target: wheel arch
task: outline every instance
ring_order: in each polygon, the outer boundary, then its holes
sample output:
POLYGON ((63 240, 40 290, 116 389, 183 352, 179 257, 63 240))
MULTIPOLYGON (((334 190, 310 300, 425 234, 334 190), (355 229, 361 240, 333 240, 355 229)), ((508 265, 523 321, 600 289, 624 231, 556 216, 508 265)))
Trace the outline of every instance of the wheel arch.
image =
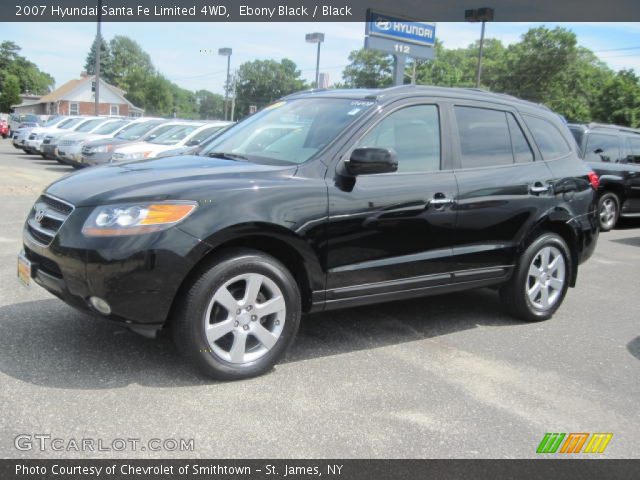
POLYGON ((169 317, 170 322, 178 301, 193 282, 216 256, 235 248, 248 248, 266 253, 281 261, 294 277, 299 287, 302 301, 302 312, 308 312, 315 301, 314 292, 323 291, 325 278, 318 256, 307 241, 283 227, 273 224, 257 222, 235 225, 222 230, 203 241, 208 247, 190 270, 181 283, 173 299, 169 317))

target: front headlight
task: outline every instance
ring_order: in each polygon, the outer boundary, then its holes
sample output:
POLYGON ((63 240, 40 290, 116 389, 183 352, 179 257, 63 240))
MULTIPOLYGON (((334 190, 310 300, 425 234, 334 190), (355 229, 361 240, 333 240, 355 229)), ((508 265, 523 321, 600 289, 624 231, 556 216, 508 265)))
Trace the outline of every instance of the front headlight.
POLYGON ((90 148, 88 150, 92 153, 107 153, 112 151, 113 150, 113 146, 112 144, 108 144, 106 145, 102 145, 90 148))
POLYGON ((85 236, 94 237, 129 235, 141 234, 155 232, 166 229, 180 222, 189 216, 196 209, 196 202, 176 201, 174 202, 167 202, 113 205, 96 207, 84 224, 82 232, 85 236))
POLYGON ((150 151, 147 151, 143 152, 138 152, 126 153, 121 157, 119 157, 123 160, 138 160, 147 158, 152 152, 150 151))

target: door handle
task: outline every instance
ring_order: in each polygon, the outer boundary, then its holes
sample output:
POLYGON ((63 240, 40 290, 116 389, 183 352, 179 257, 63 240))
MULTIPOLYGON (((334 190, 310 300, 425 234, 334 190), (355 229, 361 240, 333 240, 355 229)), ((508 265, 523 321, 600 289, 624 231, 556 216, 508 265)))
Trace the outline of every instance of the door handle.
POLYGON ((441 198, 435 198, 431 199, 428 203, 428 205, 438 207, 447 205, 455 203, 454 202, 454 200, 450 198, 443 197, 441 198))
POLYGON ((550 190, 550 185, 548 184, 544 185, 539 182, 535 184, 530 186, 530 192, 534 194, 539 194, 544 193, 550 190))

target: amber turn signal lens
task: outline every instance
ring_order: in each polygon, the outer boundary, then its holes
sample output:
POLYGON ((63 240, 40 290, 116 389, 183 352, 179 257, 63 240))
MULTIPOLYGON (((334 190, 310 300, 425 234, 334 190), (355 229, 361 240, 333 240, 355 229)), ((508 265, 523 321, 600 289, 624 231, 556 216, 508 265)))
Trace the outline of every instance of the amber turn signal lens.
POLYGON ((148 214, 138 225, 150 225, 172 223, 180 221, 192 212, 196 205, 188 204, 153 204, 148 207, 148 214))

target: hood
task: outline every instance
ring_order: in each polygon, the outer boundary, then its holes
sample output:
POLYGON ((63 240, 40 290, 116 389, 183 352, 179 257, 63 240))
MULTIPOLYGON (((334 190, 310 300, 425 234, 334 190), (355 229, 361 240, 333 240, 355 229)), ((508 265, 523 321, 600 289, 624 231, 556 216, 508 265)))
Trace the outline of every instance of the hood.
POLYGON ((129 144, 136 141, 120 139, 112 137, 100 137, 98 138, 89 140, 85 144, 88 146, 93 147, 105 145, 120 145, 129 144))
POLYGON ((153 155, 159 152, 174 149, 178 146, 176 145, 166 145, 154 144, 147 142, 136 142, 117 149, 113 153, 119 153, 126 154, 140 152, 152 152, 153 155))
POLYGON ((213 190, 229 188, 255 188, 256 182, 270 176, 291 175, 296 171, 296 166, 274 166, 197 156, 181 156, 122 163, 89 168, 63 177, 52 184, 46 189, 47 193, 67 201, 77 206, 91 206, 130 201, 154 201, 175 199, 188 200, 198 200, 211 197, 213 190))

